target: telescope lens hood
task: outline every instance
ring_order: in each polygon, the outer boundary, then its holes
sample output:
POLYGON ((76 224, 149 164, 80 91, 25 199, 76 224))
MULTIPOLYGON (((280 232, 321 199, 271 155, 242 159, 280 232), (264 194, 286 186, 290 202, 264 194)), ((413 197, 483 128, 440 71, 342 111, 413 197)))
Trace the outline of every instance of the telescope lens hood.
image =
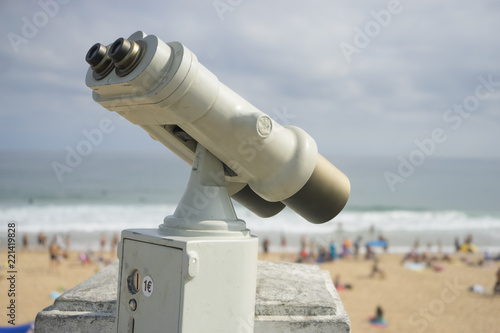
POLYGON ((321 155, 319 153, 317 163, 312 175, 304 186, 295 194, 282 202, 307 220, 312 223, 319 224, 329 221, 339 214, 346 204, 350 193, 350 183, 347 177, 332 164, 321 155))

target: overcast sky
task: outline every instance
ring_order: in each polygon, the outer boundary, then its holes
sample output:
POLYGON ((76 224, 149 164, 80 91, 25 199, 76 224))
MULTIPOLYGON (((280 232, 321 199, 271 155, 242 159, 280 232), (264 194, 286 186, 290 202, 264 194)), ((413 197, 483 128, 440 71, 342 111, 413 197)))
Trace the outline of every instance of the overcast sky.
POLYGON ((249 1, 241 0, 83 1, 42 0, 38 1, 0 1, 0 29, 2 41, 0 45, 0 149, 65 151, 66 146, 75 147, 84 137, 81 131, 97 128, 103 118, 110 118, 116 126, 96 149, 102 151, 164 151, 164 147, 149 138, 147 133, 94 102, 84 79, 88 66, 84 60, 87 50, 96 42, 107 44, 140 30, 157 36, 165 42, 176 40, 184 44, 196 54, 199 60, 224 83, 279 122, 302 127, 315 138, 323 155, 407 156, 418 147, 415 141, 436 143, 433 157, 500 158, 500 19, 500 2, 494 0, 412 1, 249 1))

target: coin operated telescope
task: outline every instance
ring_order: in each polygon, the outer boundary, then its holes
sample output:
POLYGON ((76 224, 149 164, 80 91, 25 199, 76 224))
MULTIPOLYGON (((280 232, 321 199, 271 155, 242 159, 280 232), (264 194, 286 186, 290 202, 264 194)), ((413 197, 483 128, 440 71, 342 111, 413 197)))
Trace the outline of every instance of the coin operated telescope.
POLYGON ((151 136, 192 166, 191 176, 186 190, 173 215, 166 217, 158 229, 123 230, 119 250, 120 264, 116 328, 118 332, 253 332, 258 241, 235 214, 230 197, 261 217, 272 217, 287 206, 312 223, 323 223, 335 217, 345 207, 350 191, 349 179, 318 152, 315 141, 302 129, 292 126, 282 126, 219 81, 216 76, 198 62, 196 56, 179 42, 165 43, 155 36, 138 31, 126 39, 120 38, 110 45, 94 44, 87 53, 86 60, 90 66, 86 76, 86 85, 93 90, 93 99, 107 109, 118 113, 129 121, 142 127, 151 136))

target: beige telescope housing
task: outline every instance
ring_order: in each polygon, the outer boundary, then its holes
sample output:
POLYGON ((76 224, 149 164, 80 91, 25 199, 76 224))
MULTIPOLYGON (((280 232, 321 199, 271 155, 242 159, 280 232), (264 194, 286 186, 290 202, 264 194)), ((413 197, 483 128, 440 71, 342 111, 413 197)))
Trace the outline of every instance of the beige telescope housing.
POLYGON ((90 66, 86 76, 86 83, 93 91, 93 99, 107 109, 118 113, 131 122, 140 126, 151 136, 192 166, 196 148, 199 143, 223 162, 228 191, 231 197, 261 217, 271 217, 287 206, 312 223, 322 223, 330 220, 342 210, 349 198, 350 186, 348 178, 332 164, 319 154, 315 141, 303 130, 294 126, 282 126, 219 81, 216 76, 198 62, 196 56, 183 45, 177 42, 165 43, 155 36, 138 31, 127 39, 121 38, 110 45, 94 44, 85 57, 90 66))

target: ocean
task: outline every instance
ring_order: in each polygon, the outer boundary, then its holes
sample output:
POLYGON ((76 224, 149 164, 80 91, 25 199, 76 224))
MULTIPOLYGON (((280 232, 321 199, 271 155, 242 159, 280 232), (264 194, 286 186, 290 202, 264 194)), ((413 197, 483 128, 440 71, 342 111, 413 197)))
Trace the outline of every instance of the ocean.
MULTIPOLYGON (((248 228, 260 239, 269 238, 271 250, 281 251, 280 237, 287 237, 287 251, 298 251, 300 237, 305 236, 319 244, 328 245, 331 241, 340 244, 346 237, 354 239, 360 235, 365 243, 382 235, 389 241, 389 252, 407 252, 417 239, 424 250, 437 251, 439 242, 445 252, 453 251, 455 237, 462 241, 469 233, 481 251, 500 252, 500 160, 428 159, 391 188, 383 174, 390 172, 397 174, 400 161, 397 157, 341 157, 327 156, 351 181, 351 196, 345 210, 331 221, 320 225, 311 224, 289 209, 271 218, 265 219, 257 217, 240 205, 234 204, 238 217, 246 221, 248 228)), ((190 173, 189 166, 169 152, 111 153, 96 151, 68 164, 66 160, 67 152, 5 152, 0 152, 0 221, 4 232, 0 231, 0 244, 6 244, 7 223, 15 221, 19 245, 23 235, 27 234, 34 248, 38 232, 42 231, 49 237, 70 235, 72 250, 98 249, 100 236, 104 233, 108 238, 126 228, 155 228, 162 223, 164 217, 173 213, 185 189, 190 173)))

